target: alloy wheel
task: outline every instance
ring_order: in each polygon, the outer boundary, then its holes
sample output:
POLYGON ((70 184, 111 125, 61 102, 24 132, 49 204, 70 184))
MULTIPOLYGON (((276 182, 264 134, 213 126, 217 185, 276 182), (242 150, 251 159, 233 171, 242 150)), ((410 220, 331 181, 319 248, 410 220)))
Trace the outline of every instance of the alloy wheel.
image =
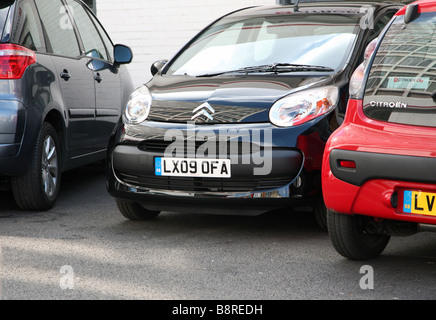
POLYGON ((44 141, 42 156, 41 168, 42 174, 42 182, 44 191, 47 197, 52 197, 56 190, 58 178, 59 171, 58 162, 58 157, 56 148, 56 144, 51 136, 47 136, 44 141))

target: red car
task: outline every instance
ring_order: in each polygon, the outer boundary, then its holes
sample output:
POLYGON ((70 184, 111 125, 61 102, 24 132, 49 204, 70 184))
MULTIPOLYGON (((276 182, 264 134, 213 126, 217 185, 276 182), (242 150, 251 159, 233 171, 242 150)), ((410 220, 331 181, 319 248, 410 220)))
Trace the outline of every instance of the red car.
POLYGON ((436 1, 419 1, 406 6, 397 13, 380 35, 377 41, 368 46, 365 62, 356 70, 350 83, 350 98, 344 121, 339 129, 332 134, 328 141, 323 158, 322 186, 325 203, 328 209, 327 218, 329 234, 335 249, 346 258, 357 260, 364 260, 378 257, 388 244, 391 236, 410 235, 420 231, 436 230, 436 25, 436 1))

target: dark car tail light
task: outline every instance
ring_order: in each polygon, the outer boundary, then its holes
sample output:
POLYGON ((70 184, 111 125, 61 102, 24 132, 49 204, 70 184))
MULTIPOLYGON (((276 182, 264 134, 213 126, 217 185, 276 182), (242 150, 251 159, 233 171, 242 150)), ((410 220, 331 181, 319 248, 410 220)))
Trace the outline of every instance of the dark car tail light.
POLYGON ((0 44, 0 79, 20 79, 28 66, 36 62, 36 56, 33 51, 21 46, 13 44, 0 44))

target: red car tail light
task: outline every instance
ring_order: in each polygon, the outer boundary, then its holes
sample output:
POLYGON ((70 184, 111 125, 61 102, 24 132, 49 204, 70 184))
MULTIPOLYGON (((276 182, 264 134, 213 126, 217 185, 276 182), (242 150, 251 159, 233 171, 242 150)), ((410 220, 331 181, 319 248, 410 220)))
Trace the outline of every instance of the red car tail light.
POLYGON ((0 79, 20 79, 28 66, 36 62, 36 56, 33 51, 21 46, 13 44, 0 44, 0 79))
POLYGON ((339 162, 339 166, 345 168, 352 169, 356 169, 356 165, 355 161, 349 160, 340 160, 339 162))

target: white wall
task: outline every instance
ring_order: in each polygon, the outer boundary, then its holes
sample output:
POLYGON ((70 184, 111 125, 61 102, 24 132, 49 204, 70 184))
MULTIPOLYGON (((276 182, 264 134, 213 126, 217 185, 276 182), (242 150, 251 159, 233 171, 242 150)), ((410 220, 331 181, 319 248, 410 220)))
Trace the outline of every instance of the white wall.
POLYGON ((270 5, 276 4, 276 0, 129 0, 125 1, 113 0, 96 0, 97 16, 104 26, 114 43, 121 43, 131 47, 134 54, 134 60, 128 67, 136 87, 146 82, 151 78, 150 67, 152 63, 160 59, 168 59, 175 55, 179 49, 197 33, 214 20, 227 13, 244 7, 263 4, 270 5))

